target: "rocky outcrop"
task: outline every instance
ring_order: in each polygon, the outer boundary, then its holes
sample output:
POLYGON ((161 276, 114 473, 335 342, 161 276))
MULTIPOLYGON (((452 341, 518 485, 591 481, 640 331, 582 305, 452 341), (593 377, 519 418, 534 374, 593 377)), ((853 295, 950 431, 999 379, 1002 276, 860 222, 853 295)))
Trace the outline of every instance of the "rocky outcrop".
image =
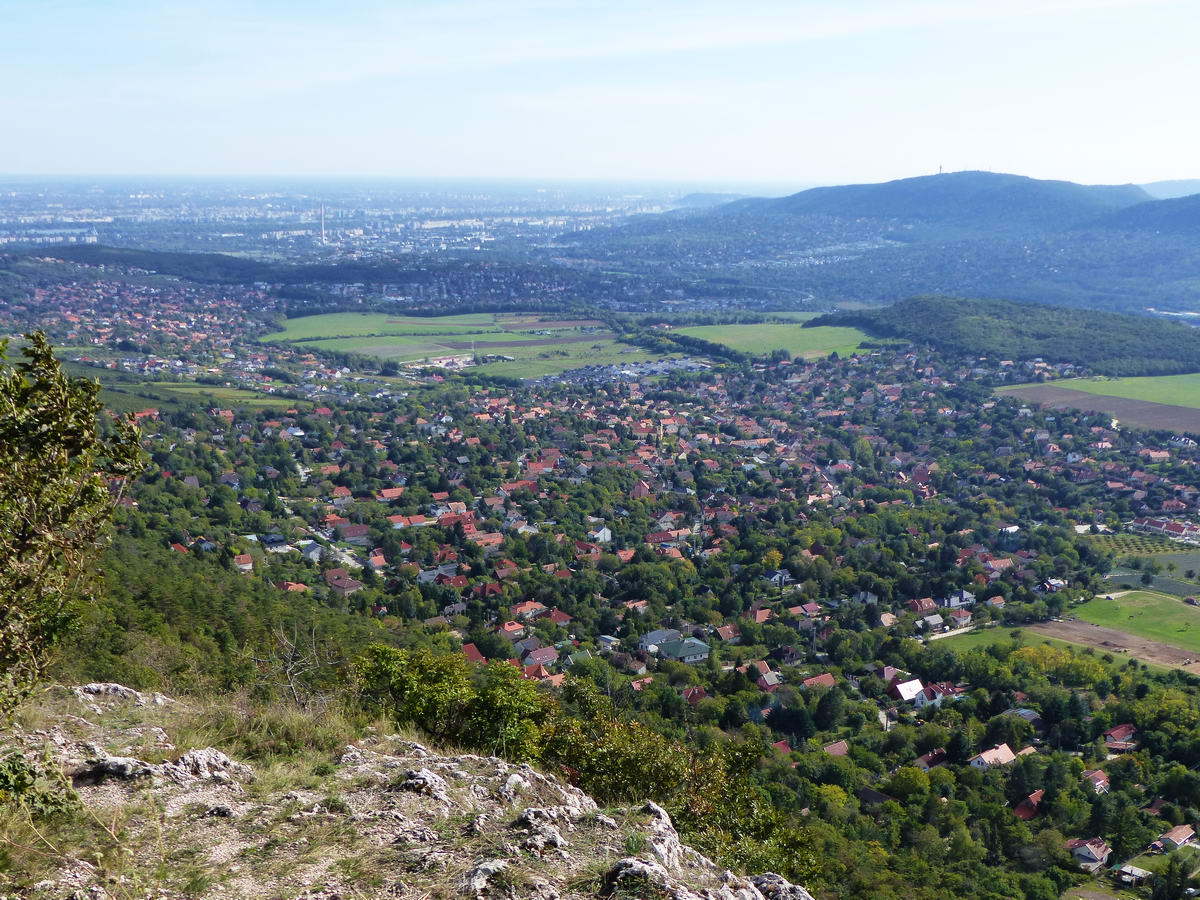
POLYGON ((99 858, 86 847, 65 848, 57 872, 25 885, 19 896, 42 900, 106 897, 115 882, 127 898, 279 898, 283 900, 462 898, 469 900, 574 900, 641 897, 647 900, 813 900, 806 891, 773 874, 745 878, 728 872, 682 842, 668 813, 655 803, 601 811, 589 796, 554 777, 494 757, 440 754, 400 736, 368 734, 337 752, 297 763, 293 784, 276 769, 266 776, 213 747, 164 752, 173 743, 172 718, 182 706, 113 685, 86 685, 73 690, 74 703, 84 705, 88 718, 69 711, 63 725, 17 736, 29 758, 50 757, 69 775, 96 822, 123 821, 124 850, 136 870, 157 874, 133 878, 80 860, 99 858), (148 748, 163 755, 142 757, 148 748))

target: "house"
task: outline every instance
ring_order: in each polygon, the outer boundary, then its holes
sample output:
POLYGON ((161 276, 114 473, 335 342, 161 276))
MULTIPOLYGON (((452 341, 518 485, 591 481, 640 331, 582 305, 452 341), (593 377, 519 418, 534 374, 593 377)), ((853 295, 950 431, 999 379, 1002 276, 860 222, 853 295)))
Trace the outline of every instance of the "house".
POLYGON ((765 581, 776 587, 781 588, 789 584, 793 583, 794 580, 789 571, 782 569, 776 569, 763 576, 765 581))
POLYGON ((918 624, 930 632, 939 632, 945 629, 945 623, 943 617, 939 614, 935 613, 924 617, 920 620, 918 624))
POLYGON ((612 635, 598 635, 597 642, 600 652, 610 652, 619 646, 621 640, 617 637, 612 635))
POLYGON ((914 704, 919 710, 928 706, 939 707, 944 700, 948 699, 952 701, 960 698, 964 692, 963 688, 947 682, 941 682, 927 684, 913 700, 914 704))
POLYGON ((949 594, 945 597, 939 598, 937 602, 942 608, 951 610, 958 609, 965 606, 973 605, 976 601, 975 595, 965 590, 960 589, 949 594))
POLYGON ((947 751, 943 748, 937 748, 915 759, 915 765, 923 771, 927 772, 947 762, 947 751))
POLYGON ((485 663, 486 659, 478 649, 474 643, 465 643, 462 648, 463 653, 470 662, 475 663, 485 663))
POLYGON ((709 653, 709 646, 698 639, 689 637, 681 640, 674 640, 658 645, 658 653, 660 657, 688 664, 702 662, 708 659, 709 653))
POLYGON ((950 619, 952 628, 961 628, 969 626, 972 620, 972 614, 969 610, 960 608, 952 609, 948 614, 950 619))
POLYGON ((500 625, 497 632, 499 636, 511 642, 519 640, 525 633, 525 626, 518 622, 514 621, 508 621, 500 625))
POLYGON ((361 524, 345 524, 337 526, 337 531, 340 538, 349 543, 363 545, 370 543, 370 531, 369 526, 361 524))
POLYGON ((683 700, 689 704, 689 706, 695 708, 700 702, 709 696, 703 686, 691 686, 683 689, 682 694, 683 700))
POLYGON ((741 635, 740 630, 736 624, 727 624, 717 627, 715 631, 717 637, 726 643, 734 644, 741 640, 741 635))
POLYGON ((783 683, 782 679, 778 673, 774 671, 769 670, 758 677, 756 682, 757 686, 766 693, 774 693, 783 683))
POLYGON ((1195 840, 1195 833, 1192 826, 1184 824, 1175 827, 1160 836, 1158 841, 1167 852, 1192 844, 1195 840))
POLYGON ((649 652, 654 647, 667 643, 680 640, 682 636, 681 632, 675 629, 669 628, 663 628, 650 631, 639 639, 639 649, 649 652))
POLYGON ((836 681, 835 676, 831 673, 827 672, 820 675, 814 676, 804 679, 800 683, 801 687, 807 689, 822 687, 831 688, 836 686, 836 681))
POLYGON ((1138 743, 1134 739, 1137 729, 1131 724, 1126 723, 1115 726, 1102 734, 1106 750, 1113 753, 1119 753, 1135 749, 1138 743))
POLYGON ((333 576, 331 579, 326 572, 326 579, 327 583, 334 594, 343 599, 355 593, 364 587, 363 583, 345 574, 333 576))
POLYGON ((910 611, 919 615, 928 615, 934 613, 938 607, 932 598, 927 597, 908 600, 906 605, 910 611))
POLYGON ((1030 821, 1036 816, 1039 810, 1040 803, 1044 797, 1045 789, 1040 789, 1033 792, 1020 802, 1014 809, 1014 815, 1023 821, 1030 821))
POLYGON ((520 620, 527 620, 535 618, 543 614, 547 611, 547 607, 538 601, 528 600, 516 604, 511 608, 511 612, 514 618, 520 620))
POLYGON ((525 665, 549 665, 557 661, 559 657, 558 651, 553 647, 543 647, 530 651, 524 658, 525 665))
POLYGON ((1016 756, 1006 743, 1001 743, 990 749, 982 752, 969 760, 969 765, 975 768, 985 770, 1005 766, 1015 761, 1016 756))
POLYGON ((924 686, 918 678, 906 681, 898 681, 889 686, 888 691, 888 695, 902 702, 915 702, 924 690, 924 686))
POLYGON ((1084 783, 1090 786, 1093 791, 1097 794, 1106 794, 1109 790, 1109 778, 1104 770, 1097 769, 1085 771, 1082 776, 1084 783))
POLYGON ((254 564, 253 557, 247 553, 235 555, 233 560, 235 568, 241 573, 246 574, 253 572, 254 564))
POLYGON ((1079 838, 1068 840, 1065 848, 1070 851, 1080 868, 1092 874, 1104 866, 1105 866, 1112 850, 1101 837, 1079 838))
POLYGON ((843 757, 848 755, 849 748, 847 740, 840 740, 827 745, 822 748, 824 752, 832 756, 836 756, 843 757))

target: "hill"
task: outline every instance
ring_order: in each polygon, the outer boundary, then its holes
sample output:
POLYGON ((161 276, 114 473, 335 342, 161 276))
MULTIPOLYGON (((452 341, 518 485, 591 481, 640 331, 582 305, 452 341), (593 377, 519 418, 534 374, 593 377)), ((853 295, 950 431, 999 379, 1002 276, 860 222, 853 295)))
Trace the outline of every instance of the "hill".
POLYGON ((1200 232, 1200 193, 1176 198, 1150 201, 1113 212, 1092 223, 1092 227, 1128 231, 1195 233, 1200 232))
POLYGON ((636 896, 685 900, 813 900, 806 891, 773 874, 736 878, 682 842, 669 813, 652 801, 602 810, 590 796, 554 777, 495 757, 436 752, 398 734, 383 736, 326 713, 240 707, 237 702, 171 698, 110 683, 91 683, 71 689, 53 688, 27 716, 41 721, 12 732, 22 763, 6 758, 7 771, 59 770, 75 784, 77 802, 66 802, 49 823, 28 827, 29 843, 7 846, 1 878, 23 897, 281 898, 426 900, 524 898, 575 900, 636 896), (55 852, 33 848, 38 831, 55 852))
POLYGON ((1136 185, 1084 185, 1063 181, 1045 181, 1017 175, 975 171, 967 171, 902 179, 879 184, 862 184, 816 188, 778 199, 755 199, 735 202, 717 210, 724 213, 805 216, 815 215, 892 220, 909 223, 926 223, 974 232, 999 232, 1056 230, 1087 221, 1107 212, 1150 200, 1150 195, 1136 185))
POLYGON ((1200 179, 1179 179, 1154 182, 1140 185, 1148 194, 1157 199, 1170 199, 1200 193, 1200 179))
POLYGON ((746 196, 742 194, 705 192, 696 192, 684 196, 675 201, 675 206, 688 209, 701 209, 710 208, 736 201, 746 196))
POLYGON ((1099 374, 1120 375, 1173 374, 1200 371, 1200 330, 1161 319, 998 300, 983 300, 937 297, 910 298, 885 308, 829 314, 809 320, 803 327, 832 326, 853 326, 877 336, 899 338, 931 344, 945 351, 964 355, 1020 359, 1043 358, 1051 361, 1071 363, 1099 374))
POLYGON ((678 280, 683 297, 710 298, 717 292, 748 305, 763 297, 776 306, 806 309, 845 301, 887 303, 923 294, 1010 298, 1023 301, 1134 313, 1148 310, 1193 311, 1200 274, 1200 250, 1191 236, 1187 203, 1160 208, 1140 186, 1087 185, 987 172, 961 172, 870 184, 817 188, 776 199, 745 199, 715 207, 636 217, 619 226, 560 236, 560 247, 582 267, 601 273, 623 271, 678 280))

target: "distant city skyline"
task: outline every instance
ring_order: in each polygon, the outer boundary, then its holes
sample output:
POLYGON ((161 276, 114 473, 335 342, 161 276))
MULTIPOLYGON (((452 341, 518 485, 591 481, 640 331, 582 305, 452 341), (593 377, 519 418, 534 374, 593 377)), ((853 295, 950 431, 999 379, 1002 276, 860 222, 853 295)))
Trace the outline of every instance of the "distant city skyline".
POLYGON ((547 0, 404 2, 353 0, 331 7, 308 0, 84 3, 76 0, 29 4, 0 0, 1 121, 0 172, 18 175, 293 177, 351 176, 667 182, 781 190, 975 168, 1099 184, 1200 177, 1200 120, 1192 114, 1200 61, 1192 46, 1200 27, 1200 7, 1178 0, 881 0, 727 3, 710 0, 554 4, 547 0))

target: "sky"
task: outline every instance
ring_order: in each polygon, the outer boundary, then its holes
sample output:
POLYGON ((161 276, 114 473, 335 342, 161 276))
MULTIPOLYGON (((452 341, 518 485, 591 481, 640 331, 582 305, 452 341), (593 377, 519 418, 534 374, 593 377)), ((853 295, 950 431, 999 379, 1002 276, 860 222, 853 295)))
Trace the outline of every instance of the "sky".
POLYGON ((413 0, 102 0, 0 0, 0 173, 13 174, 468 176, 543 179, 643 179, 729 184, 767 183, 804 185, 886 180, 947 170, 982 169, 1099 184, 1199 177, 1200 4, 1192 0, 413 0))

